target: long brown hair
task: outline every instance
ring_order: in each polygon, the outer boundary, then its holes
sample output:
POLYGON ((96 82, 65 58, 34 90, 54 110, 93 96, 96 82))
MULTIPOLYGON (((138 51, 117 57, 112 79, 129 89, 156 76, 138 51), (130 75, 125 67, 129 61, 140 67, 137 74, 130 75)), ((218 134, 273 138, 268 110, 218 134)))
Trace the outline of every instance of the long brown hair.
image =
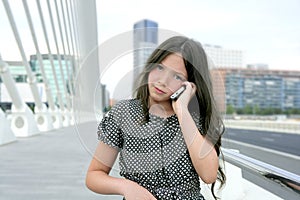
MULTIPOLYGON (((197 87, 196 94, 189 105, 189 109, 194 111, 198 109, 200 114, 201 120, 199 120, 203 129, 201 133, 206 136, 213 144, 218 156, 221 154, 221 137, 225 130, 225 128, 219 112, 218 113, 212 90, 212 84, 206 55, 200 43, 196 41, 183 36, 176 36, 166 40, 155 49, 148 59, 142 73, 141 74, 138 81, 139 82, 138 87, 136 90, 136 98, 140 100, 142 104, 145 118, 144 122, 149 121, 149 114, 148 105, 149 99, 148 80, 148 76, 150 72, 157 64, 162 62, 167 56, 173 53, 180 53, 183 57, 188 75, 188 81, 194 83, 197 87)), ((223 186, 226 180, 225 174, 219 165, 218 174, 218 179, 223 186)), ((211 191, 215 199, 217 198, 213 190, 216 182, 212 184, 211 191)))

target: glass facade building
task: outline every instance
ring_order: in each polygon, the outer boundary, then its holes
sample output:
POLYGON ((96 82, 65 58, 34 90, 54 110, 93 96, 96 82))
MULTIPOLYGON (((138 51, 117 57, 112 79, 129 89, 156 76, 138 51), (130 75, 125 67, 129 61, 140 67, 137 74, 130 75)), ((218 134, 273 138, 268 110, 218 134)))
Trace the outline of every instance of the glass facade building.
POLYGON ((213 66, 220 68, 241 68, 243 65, 243 52, 242 50, 238 50, 222 48, 221 46, 217 45, 204 44, 203 47, 208 57, 208 61, 213 63, 213 66))
POLYGON ((8 61, 6 62, 9 66, 10 72, 12 76, 13 79, 18 83, 26 82, 27 78, 27 75, 25 67, 23 63, 24 62, 18 61, 8 61))
POLYGON ((157 46, 158 42, 158 23, 155 22, 147 19, 145 19, 135 23, 133 27, 134 31, 134 73, 133 75, 134 79, 134 83, 135 83, 144 66, 146 62, 146 61, 150 55, 157 46))
MULTIPOLYGON (((223 92, 225 96, 226 106, 231 106, 236 109, 242 109, 246 107, 250 107, 258 109, 278 109, 284 111, 290 109, 300 109, 300 71, 269 70, 239 69, 219 68, 221 69, 212 69, 212 77, 215 74, 221 74, 221 78, 214 78, 213 85, 223 84, 225 89, 225 93, 222 91, 218 91, 215 89, 214 93, 219 94, 223 92)), ((223 113, 226 109, 223 105, 222 109, 223 113)))
MULTIPOLYGON (((70 84, 73 80, 74 64, 73 58, 68 56, 64 56, 62 54, 60 58, 61 62, 62 67, 60 65, 58 55, 52 55, 54 67, 55 75, 53 72, 51 63, 50 58, 48 54, 43 54, 42 56, 45 73, 49 86, 51 89, 53 97, 55 103, 58 103, 58 99, 57 94, 58 91, 55 82, 55 78, 57 79, 59 90, 63 93, 65 85, 66 87, 69 95, 71 91, 70 84), (62 74, 60 68, 60 66, 62 69, 62 74)), ((41 67, 38 60, 36 55, 32 55, 30 56, 30 60, 29 62, 33 72, 35 73, 37 80, 37 82, 44 82, 44 78, 41 71, 41 67)), ((63 99, 63 100, 65 104, 66 99, 63 99)))

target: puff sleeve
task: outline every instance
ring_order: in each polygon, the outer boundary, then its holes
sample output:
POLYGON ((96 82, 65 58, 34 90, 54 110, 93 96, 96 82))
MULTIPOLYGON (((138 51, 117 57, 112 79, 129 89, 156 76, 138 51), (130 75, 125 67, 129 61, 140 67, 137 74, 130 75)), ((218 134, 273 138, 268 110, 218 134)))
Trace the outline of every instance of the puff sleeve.
POLYGON ((106 114, 99 124, 97 133, 98 135, 98 139, 104 143, 112 147, 116 148, 121 149, 123 145, 123 138, 121 129, 122 119, 122 110, 120 104, 117 104, 106 114))

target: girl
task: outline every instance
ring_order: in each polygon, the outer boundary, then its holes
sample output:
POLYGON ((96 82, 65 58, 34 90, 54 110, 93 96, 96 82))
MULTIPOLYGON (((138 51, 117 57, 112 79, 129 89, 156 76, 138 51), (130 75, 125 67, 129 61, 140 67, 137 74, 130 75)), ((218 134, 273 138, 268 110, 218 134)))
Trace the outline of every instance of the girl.
POLYGON ((175 36, 162 43, 150 56, 141 75, 135 99, 125 100, 118 102, 103 119, 98 128, 99 143, 87 173, 86 182, 88 188, 95 192, 103 194, 118 194, 124 196, 125 200, 180 199, 197 200, 204 199, 200 192, 200 179, 208 184, 212 184, 212 194, 216 198, 213 188, 217 178, 223 185, 226 177, 219 165, 219 160, 221 141, 221 137, 224 131, 223 123, 217 111, 212 92, 212 88, 206 55, 200 43, 182 36, 175 36), (110 177, 109 173, 119 153, 120 174, 123 178, 110 177), (171 95, 182 86, 186 89, 175 101, 170 99, 171 95))

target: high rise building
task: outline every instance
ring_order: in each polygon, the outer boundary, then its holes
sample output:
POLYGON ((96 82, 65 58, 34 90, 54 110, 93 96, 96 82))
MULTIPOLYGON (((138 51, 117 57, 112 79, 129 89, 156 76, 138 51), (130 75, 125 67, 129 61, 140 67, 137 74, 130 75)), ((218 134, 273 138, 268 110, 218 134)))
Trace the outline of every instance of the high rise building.
POLYGON ((246 68, 249 69, 255 69, 259 70, 264 69, 265 70, 269 69, 268 65, 263 63, 254 63, 252 64, 247 64, 246 68))
POLYGON ((243 66, 243 53, 241 50, 225 49, 218 45, 214 45, 204 44, 203 47, 208 57, 208 61, 213 63, 213 66, 219 68, 242 68, 243 66))
POLYGON ((134 75, 133 73, 134 83, 135 83, 144 66, 146 62, 146 61, 150 55, 157 46, 158 42, 158 25, 156 22, 146 19, 145 19, 135 23, 133 29, 134 27, 134 75))

